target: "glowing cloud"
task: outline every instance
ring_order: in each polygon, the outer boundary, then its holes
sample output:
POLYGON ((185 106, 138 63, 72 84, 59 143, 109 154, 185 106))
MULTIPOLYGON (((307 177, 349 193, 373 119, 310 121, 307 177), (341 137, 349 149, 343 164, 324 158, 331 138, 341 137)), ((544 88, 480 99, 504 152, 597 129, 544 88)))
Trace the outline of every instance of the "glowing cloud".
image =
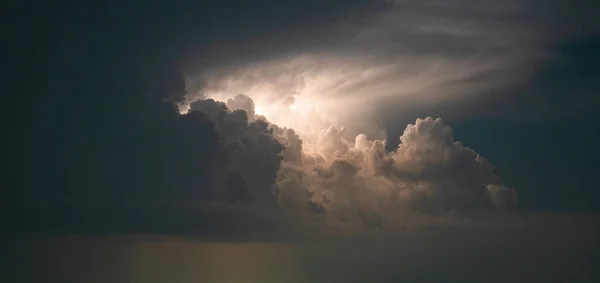
MULTIPOLYGON (((236 120, 242 115, 234 110, 245 110, 250 128, 267 120, 270 133, 282 146, 282 151, 270 153, 282 157, 275 181, 275 196, 279 205, 294 217, 344 225, 388 225, 408 214, 444 215, 454 211, 473 211, 492 208, 503 209, 515 204, 517 200, 515 191, 505 187, 487 160, 454 139, 452 131, 441 119, 425 118, 407 126, 396 149, 388 152, 384 128, 397 127, 397 123, 380 123, 384 119, 396 116, 400 106, 407 108, 453 103, 526 79, 541 54, 534 32, 518 23, 509 28, 492 19, 489 11, 467 6, 477 23, 460 11, 439 12, 442 5, 434 1, 425 1, 421 4, 402 1, 389 1, 387 8, 361 17, 333 23, 323 28, 337 34, 344 41, 321 49, 314 48, 273 57, 203 70, 202 74, 189 73, 188 102, 208 98, 225 103, 236 120), (193 81, 203 82, 197 88, 193 81)), ((509 10, 517 16, 522 16, 517 10, 509 10)))
POLYGON ((297 101, 287 104, 275 104, 284 108, 266 107, 263 113, 288 114, 289 120, 274 116, 284 122, 301 125, 310 130, 301 135, 292 128, 269 123, 266 131, 265 124, 271 116, 265 118, 256 112, 255 102, 248 95, 238 94, 224 102, 220 103, 211 99, 192 102, 191 109, 204 112, 217 123, 217 129, 231 141, 246 144, 248 138, 255 139, 256 145, 251 146, 242 145, 242 151, 231 153, 232 175, 240 175, 240 184, 247 184, 251 195, 263 195, 262 199, 267 199, 269 183, 260 184, 251 180, 259 174, 257 163, 271 160, 263 165, 275 170, 273 193, 279 206, 293 219, 306 223, 327 223, 328 227, 392 226, 416 215, 445 215, 454 211, 468 212, 494 208, 505 209, 515 204, 517 200, 515 190, 503 186, 501 179, 493 171, 493 166, 484 158, 454 139, 452 129, 439 118, 417 119, 415 125, 408 125, 400 138, 401 144, 392 152, 385 151, 386 140, 370 139, 362 133, 349 139, 347 129, 342 126, 328 125, 317 131, 312 121, 321 121, 310 116, 310 108, 304 114, 308 119, 292 119, 304 104, 298 103, 296 108, 291 107, 297 101), (248 131, 261 130, 241 140, 233 129, 241 129, 248 124, 248 131), (249 164, 243 164, 249 157, 257 159, 249 164), (263 151, 260 156, 255 152, 259 149, 263 151), (243 110, 247 114, 241 115, 239 110, 243 110), (249 153, 243 152, 247 146, 249 153))

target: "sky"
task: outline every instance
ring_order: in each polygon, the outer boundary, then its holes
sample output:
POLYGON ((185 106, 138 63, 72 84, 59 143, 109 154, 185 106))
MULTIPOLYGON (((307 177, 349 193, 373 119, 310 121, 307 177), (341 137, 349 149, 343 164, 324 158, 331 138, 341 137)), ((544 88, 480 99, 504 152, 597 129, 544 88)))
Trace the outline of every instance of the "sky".
POLYGON ((483 0, 324 0, 84 1, 80 3, 33 1, 8 4, 5 14, 3 136, 5 142, 0 193, 0 249, 10 260, 2 263, 1 282, 200 282, 599 282, 600 242, 598 175, 600 100, 600 1, 483 0))
POLYGON ((9 168, 2 197, 10 231, 191 233, 213 237, 264 234, 301 227, 304 232, 361 233, 374 227, 391 230, 408 225, 433 225, 441 223, 476 223, 499 213, 597 213, 598 134, 600 25, 593 12, 598 5, 593 1, 570 3, 563 1, 361 1, 262 1, 179 1, 168 5, 159 1, 118 3, 94 2, 74 6, 60 3, 12 6, 9 56, 7 129, 19 138, 10 139, 9 168))

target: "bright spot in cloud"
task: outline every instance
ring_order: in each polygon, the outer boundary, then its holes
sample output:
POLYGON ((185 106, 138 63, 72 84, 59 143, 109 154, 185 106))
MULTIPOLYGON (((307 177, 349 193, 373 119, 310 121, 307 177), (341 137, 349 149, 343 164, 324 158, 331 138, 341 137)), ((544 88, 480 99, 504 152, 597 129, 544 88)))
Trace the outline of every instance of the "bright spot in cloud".
POLYGON ((401 54, 387 60, 365 55, 338 55, 314 54, 275 59, 229 68, 207 71, 201 75, 203 83, 200 95, 190 94, 190 100, 200 97, 210 98, 224 102, 238 94, 245 94, 254 100, 256 112, 276 124, 295 129, 303 138, 316 137, 319 131, 331 125, 338 127, 346 126, 349 139, 363 132, 370 138, 382 139, 386 136, 379 119, 383 108, 388 107, 390 103, 406 105, 437 104, 447 100, 459 99, 466 93, 472 93, 478 86, 460 82, 475 75, 496 69, 500 63, 494 59, 462 59, 442 58, 435 56, 406 56, 401 54))

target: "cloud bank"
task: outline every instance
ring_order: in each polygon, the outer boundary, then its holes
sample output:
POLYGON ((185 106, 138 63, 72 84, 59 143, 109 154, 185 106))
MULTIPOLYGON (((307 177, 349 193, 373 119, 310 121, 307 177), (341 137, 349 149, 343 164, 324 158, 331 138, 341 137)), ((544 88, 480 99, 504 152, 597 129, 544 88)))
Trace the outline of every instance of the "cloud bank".
POLYGON ((249 96, 238 94, 224 102, 207 99, 192 101, 187 116, 196 112, 205 113, 215 124, 228 151, 226 168, 216 184, 217 195, 226 195, 233 199, 255 201, 266 204, 272 202, 289 220, 310 225, 314 224, 344 228, 371 226, 394 226, 418 215, 427 215, 434 218, 445 217, 456 212, 469 213, 509 208, 517 204, 516 190, 504 186, 500 177, 495 174, 493 166, 483 157, 454 139, 451 128, 439 118, 427 117, 407 126, 400 140, 400 145, 392 151, 386 151, 386 140, 370 140, 365 134, 360 134, 351 139, 346 138, 345 128, 331 125, 318 131, 316 136, 306 136, 312 143, 306 149, 304 141, 294 129, 280 126, 269 122, 265 117, 255 113, 255 104, 249 96))

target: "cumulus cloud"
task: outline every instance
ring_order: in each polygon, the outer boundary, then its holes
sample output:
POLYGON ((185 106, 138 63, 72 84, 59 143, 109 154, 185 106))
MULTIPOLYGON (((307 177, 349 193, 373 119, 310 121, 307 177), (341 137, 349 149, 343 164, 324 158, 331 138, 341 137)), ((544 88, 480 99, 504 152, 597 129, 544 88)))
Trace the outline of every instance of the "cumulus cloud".
POLYGON ((247 108, 248 112, 241 110, 229 110, 226 104, 209 99, 196 101, 191 103, 189 113, 205 113, 214 123, 227 150, 227 164, 223 170, 214 176, 219 180, 214 189, 218 191, 223 190, 236 191, 251 198, 255 198, 259 201, 267 201, 273 198, 274 182, 281 160, 280 154, 284 147, 274 138, 268 123, 260 119, 249 120, 248 113, 253 114, 253 102, 248 98, 238 96, 227 103, 247 108))
POLYGON ((288 161, 284 159, 278 182, 282 200, 298 202, 297 206, 307 211, 325 215, 331 221, 363 221, 367 224, 388 225, 408 214, 420 213, 442 215, 452 211, 463 211, 468 212, 491 208, 493 206, 505 208, 515 204, 516 200, 514 190, 504 187, 499 177, 494 174, 492 166, 480 155, 458 142, 453 140, 452 131, 442 120, 429 117, 425 119, 418 119, 414 125, 408 125, 401 138, 401 144, 393 152, 386 152, 384 140, 369 140, 365 135, 358 135, 354 141, 348 141, 341 138, 339 134, 343 129, 330 128, 323 131, 319 138, 319 154, 304 154, 300 160, 288 161), (298 189, 303 190, 303 194, 299 199, 298 189))
MULTIPOLYGON (((483 157, 454 139, 452 129, 439 118, 417 119, 415 123, 407 126, 397 148, 392 151, 386 150, 386 140, 370 140, 365 134, 359 134, 353 139, 347 139, 344 127, 329 126, 318 132, 310 149, 305 149, 303 138, 293 129, 272 124, 264 116, 254 115, 254 101, 249 97, 239 93, 225 103, 209 99, 195 101, 191 104, 190 113, 201 111, 214 121, 227 147, 237 149, 228 153, 228 164, 223 176, 235 176, 237 186, 247 185, 252 195, 262 195, 263 202, 272 196, 281 210, 293 221, 302 221, 344 227, 377 226, 391 226, 421 214, 436 217, 495 209, 505 209, 515 205, 517 200, 515 191, 504 186, 500 177, 494 173, 494 167, 483 157)), ((226 183, 235 181, 227 179, 226 183)))

